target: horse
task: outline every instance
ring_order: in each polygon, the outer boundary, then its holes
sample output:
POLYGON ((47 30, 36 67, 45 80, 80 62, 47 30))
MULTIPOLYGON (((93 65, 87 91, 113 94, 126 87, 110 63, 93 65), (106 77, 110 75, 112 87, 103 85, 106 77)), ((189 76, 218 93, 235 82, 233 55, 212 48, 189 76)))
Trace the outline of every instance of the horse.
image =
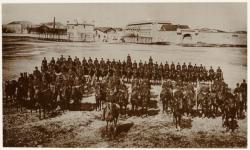
POLYGON ((138 107, 140 103, 140 102, 142 95, 141 97, 141 93, 138 89, 134 89, 132 92, 130 101, 132 106, 132 110, 133 112, 138 111, 138 107))
POLYGON ((199 108, 200 106, 202 110, 202 114, 204 114, 205 109, 206 105, 206 102, 208 102, 209 88, 209 86, 208 85, 204 85, 200 87, 197 91, 198 95, 197 93, 197 100, 196 109, 199 113, 199 108))
POLYGON ((203 95, 203 98, 201 102, 202 115, 204 115, 204 117, 209 117, 210 112, 209 108, 211 104, 211 100, 209 96, 209 93, 207 93, 203 95))
POLYGON ((237 112, 237 111, 234 101, 234 97, 232 96, 228 96, 228 99, 226 103, 225 101, 222 117, 222 125, 226 127, 228 129, 226 130, 231 130, 233 133, 234 131, 238 126, 237 121, 235 119, 237 112))
POLYGON ((30 110, 30 111, 32 115, 32 111, 33 109, 36 110, 37 113, 37 107, 38 109, 37 104, 37 102, 35 98, 35 90, 33 86, 30 86, 28 89, 27 95, 26 102, 27 105, 30 110))
POLYGON ((40 90, 40 89, 36 87, 35 89, 35 93, 34 97, 37 102, 38 102, 39 114, 39 119, 41 119, 42 115, 43 112, 43 118, 45 118, 46 109, 48 111, 50 109, 52 101, 53 101, 53 94, 49 88, 44 90, 40 90))
POLYGON ((172 92, 173 93, 171 89, 169 88, 165 88, 161 91, 160 95, 160 99, 162 102, 163 108, 163 112, 168 112, 168 108, 172 108, 170 106, 172 99, 173 101, 173 96, 172 92))
POLYGON ((244 90, 240 93, 242 93, 243 107, 243 108, 245 111, 246 113, 247 109, 247 91, 244 90))
POLYGON ((214 92, 210 92, 209 94, 210 104, 209 109, 212 114, 214 117, 217 116, 218 112, 218 109, 219 105, 217 101, 216 93, 214 92))
POLYGON ((150 89, 146 88, 148 87, 143 87, 142 91, 141 92, 141 100, 142 114, 144 114, 145 112, 143 111, 146 111, 146 116, 147 114, 148 116, 147 112, 148 114, 148 107, 150 99, 150 89))
POLYGON ((12 91, 10 89, 11 85, 10 81, 6 81, 4 87, 6 100, 6 104, 7 104, 9 100, 8 100, 10 97, 10 102, 12 98, 11 97, 10 91, 12 91))
POLYGON ((113 123, 114 130, 116 133, 116 128, 118 120, 119 114, 119 106, 117 106, 117 104, 110 102, 106 102, 104 107, 103 110, 103 120, 105 120, 107 124, 106 126, 106 130, 107 134, 109 130, 108 131, 109 127, 109 122, 110 124, 113 123))
POLYGON ((124 111, 125 115, 126 115, 128 102, 129 97, 128 90, 126 89, 118 92, 118 103, 120 107, 120 113, 122 113, 123 112, 123 108, 124 106, 124 111))
POLYGON ((236 114, 238 119, 241 119, 243 115, 244 106, 243 97, 242 99, 242 94, 243 93, 239 92, 235 94, 236 106, 237 111, 236 114))
POLYGON ((17 94, 15 103, 17 111, 18 111, 18 108, 20 108, 22 112, 22 107, 23 109, 25 99, 24 88, 22 84, 20 84, 17 88, 17 94))
POLYGON ((63 90, 62 94, 64 101, 64 109, 70 109, 70 105, 69 107, 70 104, 70 100, 72 95, 72 90, 71 86, 65 86, 63 90))
POLYGON ((95 95, 96 103, 96 110, 99 110, 97 109, 101 110, 102 103, 101 100, 102 102, 101 98, 102 100, 101 89, 99 85, 96 89, 95 95))
POLYGON ((80 90, 79 87, 76 86, 72 88, 72 98, 74 101, 73 106, 74 104, 74 109, 78 109, 80 105, 80 100, 82 99, 82 95, 80 90))
POLYGON ((175 124, 177 131, 180 130, 181 123, 181 119, 183 112, 183 92, 179 89, 175 89, 173 92, 173 100, 171 106, 172 104, 173 117, 173 121, 175 124))
POLYGON ((223 104, 225 100, 225 96, 222 91, 218 91, 216 94, 216 99, 218 106, 218 110, 220 107, 220 112, 222 112, 224 108, 224 105, 223 104))
POLYGON ((192 91, 188 89, 187 89, 182 93, 184 94, 183 101, 184 99, 184 103, 183 108, 185 113, 186 111, 186 113, 188 117, 190 113, 191 115, 193 111, 193 107, 195 104, 194 100, 195 96, 195 93, 192 91))

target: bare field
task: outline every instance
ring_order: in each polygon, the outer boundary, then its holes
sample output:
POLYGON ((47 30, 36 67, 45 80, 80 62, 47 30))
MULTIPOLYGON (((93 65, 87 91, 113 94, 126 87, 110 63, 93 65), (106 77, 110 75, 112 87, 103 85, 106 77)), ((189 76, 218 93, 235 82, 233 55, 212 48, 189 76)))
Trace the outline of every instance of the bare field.
MULTIPOLYGON (((117 131, 115 137, 107 136, 106 130, 106 122, 101 120, 102 111, 68 111, 54 117, 42 120, 38 120, 38 114, 36 113, 31 114, 30 112, 20 113, 16 112, 14 108, 4 108, 3 123, 4 127, 3 134, 4 132, 3 138, 4 146, 9 147, 90 147, 151 147, 163 147, 167 148, 186 147, 198 148, 211 147, 247 147, 247 119, 241 120, 238 121, 239 127, 234 133, 226 132, 226 129, 222 127, 221 117, 213 118, 183 117, 182 127, 182 131, 176 131, 175 127, 173 123, 171 114, 163 114, 162 111, 156 111, 157 113, 150 114, 149 116, 119 116, 117 131)), ((161 110, 161 104, 158 97, 154 97, 157 102, 157 110, 161 110)), ((152 92, 156 95, 159 87, 154 87, 152 92)), ((94 102, 94 96, 92 96, 87 98, 88 101, 94 102)))

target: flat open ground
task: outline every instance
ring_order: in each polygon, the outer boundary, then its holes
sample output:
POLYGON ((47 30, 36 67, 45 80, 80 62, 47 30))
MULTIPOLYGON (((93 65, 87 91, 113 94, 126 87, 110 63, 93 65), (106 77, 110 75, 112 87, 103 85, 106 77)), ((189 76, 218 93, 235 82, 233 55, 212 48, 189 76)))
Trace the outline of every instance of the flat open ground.
MULTIPOLYGON (((118 121, 117 134, 113 139, 105 133, 106 122, 101 120, 102 111, 68 111, 49 119, 39 120, 37 113, 30 114, 30 112, 18 113, 12 108, 4 108, 3 122, 4 128, 4 146, 11 146, 48 147, 112 147, 193 147, 246 147, 247 145, 247 119, 241 120, 238 121, 239 127, 234 133, 226 132, 226 128, 222 128, 221 117, 214 118, 184 117, 181 131, 176 131, 175 127, 172 121, 172 114, 163 114, 161 108, 162 107, 158 97, 160 88, 159 86, 154 86, 151 91, 154 96, 150 101, 157 101, 157 106, 149 110, 149 116, 120 116, 118 121)), ((94 103, 94 97, 93 95, 82 100, 82 103, 94 103)))

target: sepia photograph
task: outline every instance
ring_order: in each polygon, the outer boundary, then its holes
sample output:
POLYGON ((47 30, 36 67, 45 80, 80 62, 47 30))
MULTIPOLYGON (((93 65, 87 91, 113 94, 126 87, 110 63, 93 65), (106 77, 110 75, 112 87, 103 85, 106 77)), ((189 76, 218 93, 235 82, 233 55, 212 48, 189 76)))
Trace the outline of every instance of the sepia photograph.
POLYGON ((2 133, 2 143, 4 148, 30 147, 61 148, 247 148, 247 23, 247 2, 202 2, 177 2, 105 3, 29 3, 1 3, 2 13, 2 133))

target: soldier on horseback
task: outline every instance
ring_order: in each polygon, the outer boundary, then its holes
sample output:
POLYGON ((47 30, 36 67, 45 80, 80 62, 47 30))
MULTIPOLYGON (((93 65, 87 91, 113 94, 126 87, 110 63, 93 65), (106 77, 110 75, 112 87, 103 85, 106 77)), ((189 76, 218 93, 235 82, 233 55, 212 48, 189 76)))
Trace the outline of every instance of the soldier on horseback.
POLYGON ((247 84, 245 79, 243 79, 243 83, 241 83, 240 88, 242 95, 243 102, 243 106, 246 112, 247 110, 247 84))

